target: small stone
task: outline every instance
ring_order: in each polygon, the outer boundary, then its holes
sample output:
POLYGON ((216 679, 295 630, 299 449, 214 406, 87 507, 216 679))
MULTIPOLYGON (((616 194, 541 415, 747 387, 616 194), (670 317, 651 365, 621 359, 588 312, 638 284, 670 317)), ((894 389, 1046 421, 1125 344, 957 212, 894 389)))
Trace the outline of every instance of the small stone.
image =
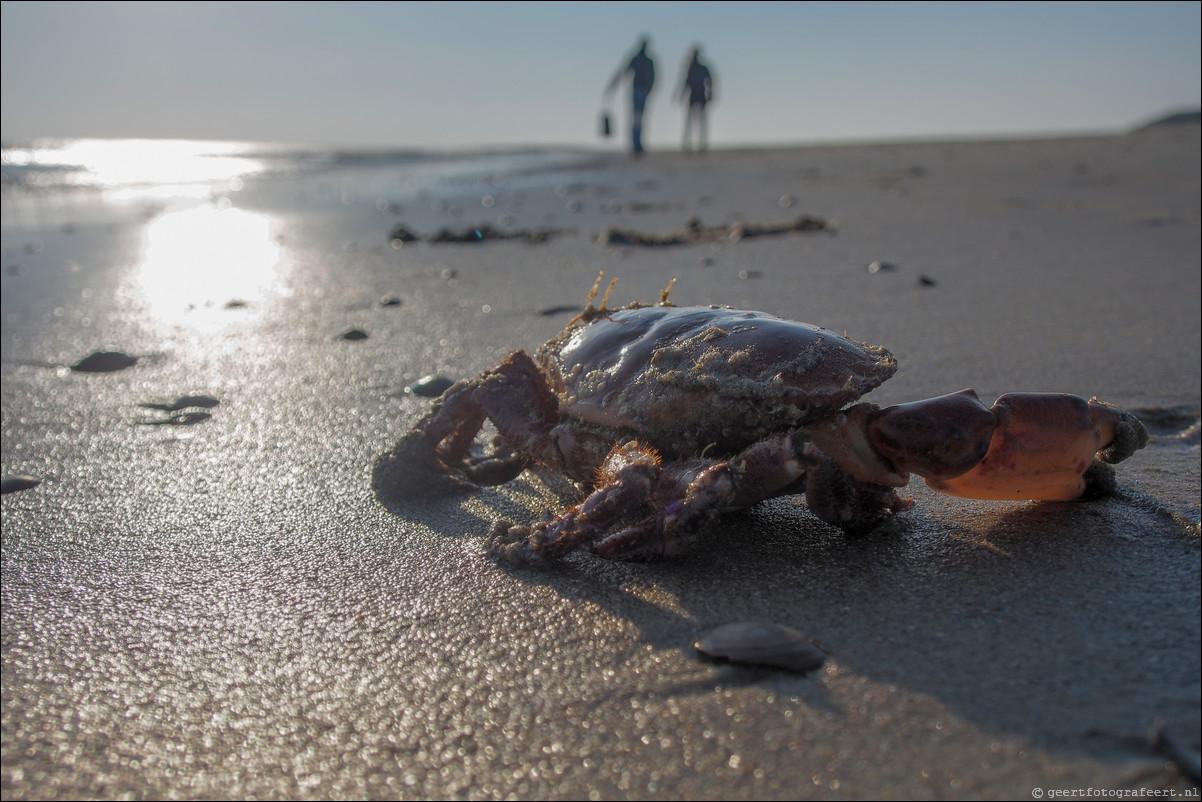
POLYGON ((555 305, 553 306, 545 307, 538 310, 538 314, 542 316, 555 316, 570 313, 578 313, 582 311, 580 306, 576 305, 555 305))
POLYGON ((34 488, 43 481, 39 478, 27 475, 13 475, 0 480, 0 494, 6 494, 34 488))
POLYGON ((446 390, 452 386, 455 382, 445 377, 433 375, 427 375, 404 389, 408 393, 422 397, 433 398, 440 397, 446 390))
POLYGON ((78 372, 114 372, 130 367, 137 363, 137 358, 121 352, 109 351, 105 352, 94 352, 70 367, 71 370, 78 372))
POLYGON ((411 231, 403 226, 397 225, 391 230, 391 239, 393 243, 407 243, 416 241, 420 238, 411 231))
POLYGON ((352 341, 357 341, 366 339, 370 336, 366 332, 360 329, 355 328, 347 331, 340 335, 341 339, 352 341))

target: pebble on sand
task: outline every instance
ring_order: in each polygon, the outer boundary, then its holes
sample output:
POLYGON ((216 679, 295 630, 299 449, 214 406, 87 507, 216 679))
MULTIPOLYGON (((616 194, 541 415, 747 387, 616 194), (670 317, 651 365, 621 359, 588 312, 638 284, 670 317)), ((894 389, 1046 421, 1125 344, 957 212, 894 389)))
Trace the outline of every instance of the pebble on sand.
POLYGON ((113 372, 127 368, 137 363, 137 358, 121 352, 111 351, 93 353, 71 366, 70 369, 77 372, 113 372))
POLYGON ((545 307, 538 310, 539 316, 556 316, 569 313, 578 313, 584 310, 577 304, 568 304, 566 305, 557 305, 545 307))
POLYGON ((405 389, 407 393, 423 397, 432 398, 440 397, 455 382, 448 378, 434 375, 427 375, 405 389))
POLYGON ((0 494, 7 494, 33 488, 39 485, 43 481, 39 478, 27 475, 14 475, 0 479, 0 494))

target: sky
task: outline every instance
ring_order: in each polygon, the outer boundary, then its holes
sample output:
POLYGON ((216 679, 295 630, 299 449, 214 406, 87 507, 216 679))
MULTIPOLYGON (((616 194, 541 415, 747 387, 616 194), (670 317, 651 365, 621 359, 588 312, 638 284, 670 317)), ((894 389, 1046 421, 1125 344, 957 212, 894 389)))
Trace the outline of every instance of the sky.
POLYGON ((601 111, 612 112, 620 136, 625 133, 629 87, 606 100, 602 90, 629 58, 640 35, 649 35, 658 73, 643 136, 651 148, 678 146, 685 110, 674 101, 688 48, 699 44, 715 79, 715 101, 709 109, 712 146, 1050 135, 1122 131, 1172 111, 1202 107, 1202 4, 1195 2, 896 2, 692 2, 394 2, 5 2, 0 6, 0 136, 6 144, 38 137, 132 137, 244 140, 343 146, 455 149, 489 146, 604 145, 597 131, 601 111))

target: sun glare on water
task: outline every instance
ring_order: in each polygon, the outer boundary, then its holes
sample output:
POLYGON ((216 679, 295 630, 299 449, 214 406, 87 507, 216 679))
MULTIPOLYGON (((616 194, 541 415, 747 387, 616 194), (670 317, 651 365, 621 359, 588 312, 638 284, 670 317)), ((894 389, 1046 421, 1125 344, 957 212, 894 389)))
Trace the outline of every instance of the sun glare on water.
POLYGON ((251 147, 247 143, 137 139, 109 140, 80 139, 56 142, 39 142, 27 147, 5 148, 4 163, 17 166, 42 168, 45 172, 37 180, 60 182, 66 186, 103 188, 111 200, 130 200, 139 198, 206 197, 214 185, 242 179, 263 171, 263 162, 247 155, 251 147))
POLYGON ((168 323, 199 322, 195 314, 209 310, 225 310, 232 306, 260 309, 268 297, 282 291, 281 250, 273 235, 271 220, 263 215, 219 205, 205 204, 188 209, 165 213, 154 220, 146 227, 144 258, 138 273, 138 282, 153 315, 168 323))
POLYGON ((118 216, 122 210, 144 227, 142 260, 134 275, 134 291, 142 297, 152 315, 161 322, 211 330, 235 319, 220 313, 233 306, 244 310, 236 320, 258 313, 271 295, 282 292, 281 251, 269 216, 233 207, 229 196, 243 188, 246 179, 264 172, 263 162, 252 154, 263 147, 240 142, 128 139, 113 140, 83 139, 37 142, 25 148, 5 148, 4 163, 22 167, 30 197, 38 200, 39 210, 49 207, 47 192, 99 189, 102 206, 118 216))

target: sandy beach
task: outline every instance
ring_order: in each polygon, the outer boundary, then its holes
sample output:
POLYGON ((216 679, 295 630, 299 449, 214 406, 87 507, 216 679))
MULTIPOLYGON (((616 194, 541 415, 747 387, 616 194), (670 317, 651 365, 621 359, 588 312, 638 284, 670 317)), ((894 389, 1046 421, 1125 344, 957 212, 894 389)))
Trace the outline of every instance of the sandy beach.
POLYGON ((2 798, 513 798, 554 799, 1037 798, 1070 789, 1196 792, 1202 693, 1199 412, 1202 405, 1202 169, 1197 124, 1113 136, 1021 141, 898 144, 583 157, 479 175, 401 197, 360 164, 316 178, 251 179, 182 208, 151 198, 119 203, 83 194, 5 200, 3 244, 2 474, 41 482, 3 495, 2 798), (676 304, 729 304, 823 326, 893 351, 901 369, 868 399, 884 406, 974 387, 987 404, 1003 392, 1044 391, 1096 396, 1140 415, 1153 439, 1118 469, 1119 493, 1090 503, 995 503, 944 497, 912 481, 913 507, 864 537, 847 538, 790 497, 727 515, 685 555, 654 563, 616 563, 578 552, 551 569, 502 567, 486 555, 482 540, 494 518, 526 522, 580 500, 556 477, 530 470, 508 485, 424 499, 372 486, 373 468, 433 403, 405 390, 427 375, 465 379, 553 336, 577 313, 600 270, 619 279, 610 303, 653 302, 673 278, 676 304), (805 631, 830 657, 811 674, 706 661, 692 648, 699 635, 727 621, 771 621, 805 631), (137 363, 108 373, 70 370, 93 352, 124 352, 137 363), (808 215, 826 221, 825 230, 738 235, 808 215), (669 244, 694 218, 727 234, 669 244), (534 237, 432 242, 485 228, 534 237), (163 410, 185 394, 220 402, 163 410))

